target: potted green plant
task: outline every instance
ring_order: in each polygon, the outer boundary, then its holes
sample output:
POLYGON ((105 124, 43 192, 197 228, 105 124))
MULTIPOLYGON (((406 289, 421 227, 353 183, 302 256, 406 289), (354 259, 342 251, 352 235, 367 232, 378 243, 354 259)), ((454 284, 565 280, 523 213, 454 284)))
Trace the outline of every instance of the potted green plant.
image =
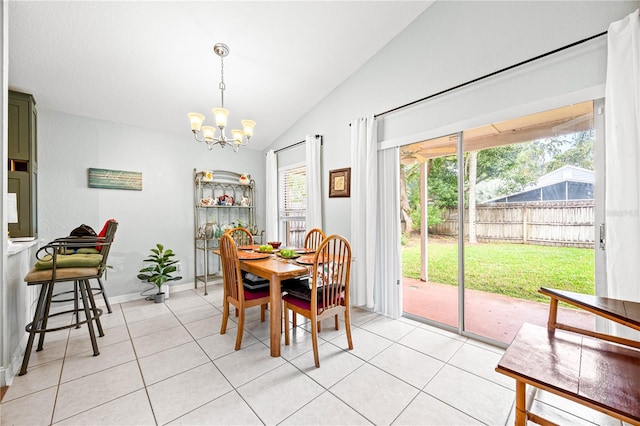
POLYGON ((162 285, 169 281, 181 280, 182 276, 171 276, 177 269, 175 265, 179 261, 172 259, 176 254, 170 249, 165 250, 163 245, 158 243, 155 248, 150 249, 152 253, 143 262, 150 264, 139 271, 138 279, 157 285, 158 291, 154 296, 155 303, 160 303, 164 302, 165 294, 162 290, 162 285))

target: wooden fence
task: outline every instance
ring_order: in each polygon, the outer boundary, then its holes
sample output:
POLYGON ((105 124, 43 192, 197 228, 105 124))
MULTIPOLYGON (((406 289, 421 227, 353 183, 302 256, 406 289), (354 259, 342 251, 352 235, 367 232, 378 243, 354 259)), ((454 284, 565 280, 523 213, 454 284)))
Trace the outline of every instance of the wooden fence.
POLYGON ((306 234, 306 225, 304 220, 300 221, 288 221, 284 222, 285 230, 285 237, 284 246, 295 247, 304 247, 304 241, 306 234))
MULTIPOLYGON (((476 210, 476 237, 478 242, 486 242, 495 241, 527 244, 593 248, 595 243, 594 220, 594 203, 592 199, 585 201, 566 201, 522 203, 505 203, 486 205, 477 205, 476 210)), ((458 209, 446 209, 444 222, 429 228, 429 234, 452 236, 458 236, 458 209)), ((468 238, 468 209, 465 209, 465 238, 468 238)))

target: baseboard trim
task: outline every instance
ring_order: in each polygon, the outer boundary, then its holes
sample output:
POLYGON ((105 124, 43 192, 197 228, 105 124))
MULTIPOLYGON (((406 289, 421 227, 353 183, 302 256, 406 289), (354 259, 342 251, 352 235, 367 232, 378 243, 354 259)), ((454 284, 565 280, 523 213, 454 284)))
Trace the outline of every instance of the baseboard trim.
MULTIPOLYGON (((145 298, 154 293, 150 292, 137 293, 133 293, 122 295, 111 297, 113 296, 109 296, 109 300, 111 304, 125 303, 131 301, 145 298)), ((188 283, 174 284, 169 285, 170 288, 169 293, 169 300, 172 293, 188 290, 194 290, 194 282, 186 282, 188 283)), ((213 284, 214 285, 222 283, 222 278, 217 278, 209 282, 209 285, 213 284)), ((96 303, 100 306, 105 306, 104 301, 101 297, 96 297, 96 303)), ((199 288, 203 287, 203 284, 199 283, 199 288)))

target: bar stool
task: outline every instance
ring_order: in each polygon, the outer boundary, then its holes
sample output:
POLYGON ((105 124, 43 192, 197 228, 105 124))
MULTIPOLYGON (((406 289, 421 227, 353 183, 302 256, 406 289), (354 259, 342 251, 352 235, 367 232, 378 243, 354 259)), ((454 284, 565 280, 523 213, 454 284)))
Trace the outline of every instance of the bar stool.
MULTIPOLYGON (((113 312, 102 279, 102 275, 106 270, 106 261, 119 223, 114 219, 108 219, 105 223, 98 236, 66 237, 54 241, 67 241, 67 243, 77 249, 74 242, 80 240, 83 246, 88 245, 90 250, 96 247, 100 249, 99 252, 103 257, 103 261, 104 267, 99 269, 99 274, 95 277, 98 283, 98 287, 91 287, 91 291, 94 296, 101 294, 109 314, 113 312)), ((64 291, 53 294, 52 303, 74 302, 74 308, 78 310, 79 292, 78 281, 76 281, 72 290, 64 291), (71 294, 73 295, 68 298, 61 298, 71 294)))
MULTIPOLYGON (((25 328, 29 336, 19 376, 26 374, 35 336, 40 335, 36 351, 42 351, 46 333, 76 327, 86 323, 92 345, 94 356, 99 356, 99 351, 94 326, 94 322, 101 338, 104 334, 99 317, 103 314, 102 309, 97 308, 89 280, 100 278, 106 266, 106 255, 94 253, 82 254, 63 254, 71 252, 70 247, 96 248, 97 243, 103 248, 110 247, 111 241, 107 242, 105 237, 92 237, 88 240, 84 237, 68 237, 54 240, 38 250, 35 257, 38 261, 33 269, 25 276, 24 280, 28 286, 37 285, 41 287, 33 319, 25 328), (78 299, 74 300, 74 309, 51 313, 51 306, 55 284, 63 282, 74 282, 82 302, 82 308, 80 308, 78 299), (75 320, 66 325, 48 328, 49 317, 73 313, 75 320), (84 319, 80 320, 80 313, 84 311, 84 319)), ((118 222, 114 222, 113 234, 118 222)))

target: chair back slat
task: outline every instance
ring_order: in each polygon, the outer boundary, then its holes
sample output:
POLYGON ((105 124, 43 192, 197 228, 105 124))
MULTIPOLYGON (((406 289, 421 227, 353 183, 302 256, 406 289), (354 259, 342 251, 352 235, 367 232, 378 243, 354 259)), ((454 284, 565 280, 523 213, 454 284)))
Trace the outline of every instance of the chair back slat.
POLYGON ((219 243, 220 247, 221 261, 225 298, 230 295, 233 299, 240 300, 244 300, 244 291, 242 291, 242 281, 236 243, 232 237, 231 233, 226 233, 221 236, 219 243))
POLYGON ((317 249, 324 239, 325 235, 323 231, 318 228, 314 228, 307 232, 304 243, 304 248, 311 249, 317 249))
POLYGON ((331 235, 323 240, 315 253, 313 266, 312 277, 311 306, 317 305, 319 314, 326 310, 345 305, 349 301, 348 297, 350 289, 351 248, 349 243, 344 237, 337 235, 331 235))
POLYGON ((241 227, 235 227, 225 232, 230 234, 234 241, 236 246, 253 245, 253 237, 251 233, 245 228, 241 227))

